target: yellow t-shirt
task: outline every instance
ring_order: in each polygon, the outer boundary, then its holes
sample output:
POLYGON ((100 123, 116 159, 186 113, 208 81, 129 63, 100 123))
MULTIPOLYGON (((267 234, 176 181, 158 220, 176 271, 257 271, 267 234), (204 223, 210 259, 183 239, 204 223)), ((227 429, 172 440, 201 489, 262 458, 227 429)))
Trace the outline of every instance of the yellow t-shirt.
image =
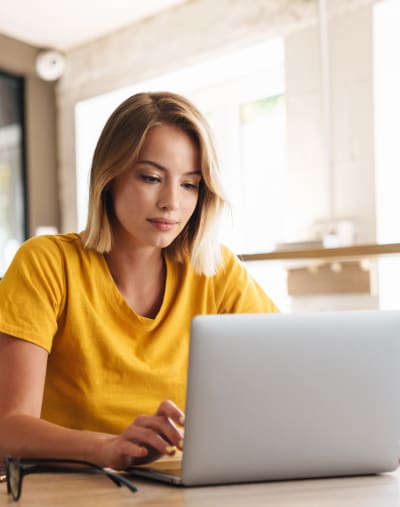
POLYGON ((70 234, 37 237, 24 242, 0 284, 0 331, 39 345, 49 352, 42 413, 43 418, 67 427, 114 433, 122 432, 139 414, 152 414, 163 399, 171 399, 184 410, 190 323, 193 316, 200 314, 276 312, 276 308, 234 255, 227 248, 223 249, 224 263, 215 276, 209 277, 195 274, 188 263, 178 263, 166 256, 167 275, 164 298, 157 316, 153 319, 138 315, 129 306, 115 284, 103 256, 83 248, 78 234, 70 234))

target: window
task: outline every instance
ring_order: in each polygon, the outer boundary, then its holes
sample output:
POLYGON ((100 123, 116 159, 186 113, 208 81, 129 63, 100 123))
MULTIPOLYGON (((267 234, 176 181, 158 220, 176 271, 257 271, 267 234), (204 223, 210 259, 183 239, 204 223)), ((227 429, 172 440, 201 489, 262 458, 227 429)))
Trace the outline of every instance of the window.
POLYGON ((26 237, 25 181, 24 160, 23 102, 23 82, 21 78, 0 72, 0 277, 4 274, 19 245, 26 237))
POLYGON ((258 252, 272 249, 280 237, 283 226, 282 220, 285 215, 283 210, 285 191, 285 107, 283 95, 277 95, 248 102, 240 105, 240 149, 241 153, 240 168, 240 178, 241 188, 239 205, 235 208, 241 211, 240 217, 240 239, 235 247, 242 252, 258 252))

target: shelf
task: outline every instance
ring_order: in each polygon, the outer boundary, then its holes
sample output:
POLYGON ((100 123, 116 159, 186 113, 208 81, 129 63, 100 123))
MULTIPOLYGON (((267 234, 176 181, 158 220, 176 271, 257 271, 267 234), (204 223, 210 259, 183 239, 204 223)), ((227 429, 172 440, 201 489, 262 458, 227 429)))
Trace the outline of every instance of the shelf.
POLYGON ((307 249, 301 250, 274 251, 261 253, 239 255, 239 258, 244 261, 277 260, 304 259, 346 258, 353 257, 362 257, 383 255, 392 254, 400 254, 400 243, 393 243, 391 244, 381 244, 355 245, 346 247, 330 248, 307 249))

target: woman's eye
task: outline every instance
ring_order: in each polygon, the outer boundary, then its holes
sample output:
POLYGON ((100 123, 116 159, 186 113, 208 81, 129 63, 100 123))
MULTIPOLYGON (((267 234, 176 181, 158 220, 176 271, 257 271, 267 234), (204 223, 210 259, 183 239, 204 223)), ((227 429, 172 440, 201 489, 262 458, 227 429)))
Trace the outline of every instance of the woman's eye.
POLYGON ((155 176, 145 175, 141 175, 141 179, 146 182, 149 183, 156 183, 160 182, 160 178, 159 178, 155 176))
POLYGON ((186 182, 188 183, 183 183, 183 187, 189 190, 198 190, 199 186, 198 184, 192 183, 186 182))

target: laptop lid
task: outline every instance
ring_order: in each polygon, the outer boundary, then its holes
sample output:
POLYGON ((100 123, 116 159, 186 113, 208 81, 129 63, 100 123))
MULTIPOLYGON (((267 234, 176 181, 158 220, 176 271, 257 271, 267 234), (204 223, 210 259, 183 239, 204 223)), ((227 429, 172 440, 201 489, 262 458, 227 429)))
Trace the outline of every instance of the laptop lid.
POLYGON ((182 468, 182 484, 199 485, 379 473, 397 468, 400 451, 400 311, 352 311, 303 314, 248 314, 197 316, 192 321, 187 396, 185 438, 182 468))

